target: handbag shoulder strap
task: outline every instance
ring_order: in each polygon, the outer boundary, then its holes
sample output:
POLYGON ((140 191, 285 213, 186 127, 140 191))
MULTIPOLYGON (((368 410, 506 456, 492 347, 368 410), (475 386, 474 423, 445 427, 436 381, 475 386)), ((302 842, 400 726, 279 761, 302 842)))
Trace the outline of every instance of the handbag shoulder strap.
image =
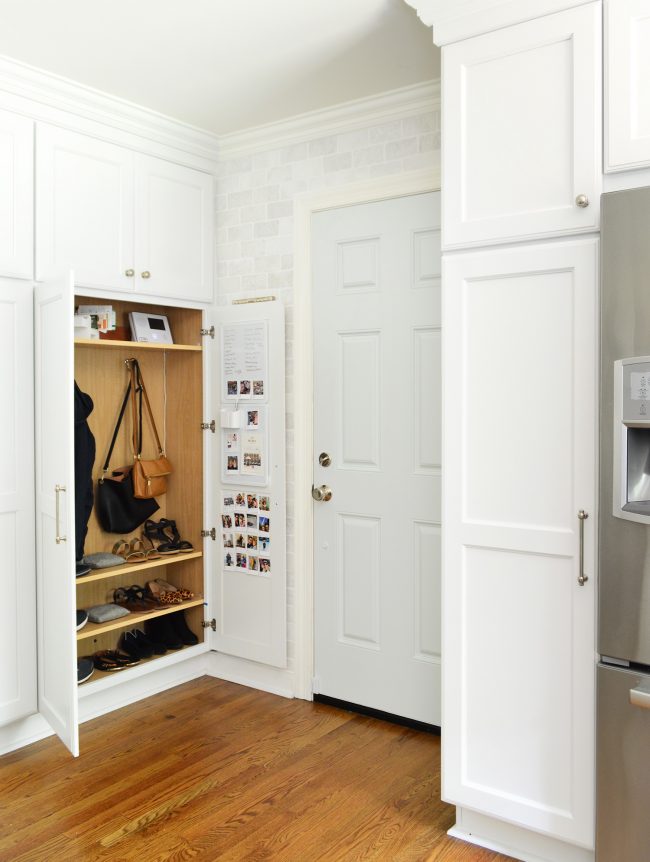
POLYGON ((164 457, 164 450, 161 444, 157 429, 138 361, 132 359, 131 366, 131 370, 133 389, 133 407, 134 429, 134 454, 137 458, 141 455, 142 447, 142 399, 144 398, 145 405, 147 410, 154 435, 159 455, 164 457), (139 433, 136 440, 136 414, 135 399, 136 387, 139 398, 138 425, 139 433))
POLYGON ((132 387, 131 382, 129 381, 121 407, 119 415, 112 438, 104 465, 101 472, 104 474, 108 471, 109 464, 124 415, 131 391, 132 387))

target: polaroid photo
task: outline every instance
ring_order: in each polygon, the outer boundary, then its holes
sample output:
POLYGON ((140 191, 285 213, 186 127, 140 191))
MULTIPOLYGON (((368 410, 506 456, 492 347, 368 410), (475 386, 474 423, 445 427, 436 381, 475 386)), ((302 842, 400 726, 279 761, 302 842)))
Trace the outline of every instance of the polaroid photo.
POLYGON ((245 507, 246 501, 246 497, 244 493, 238 491, 235 498, 235 502, 236 506, 241 508, 245 507))
POLYGON ((239 468, 239 461, 238 456, 234 455, 228 455, 227 458, 227 472, 238 472, 239 468))
POLYGON ((238 380, 227 380, 227 395, 230 397, 236 397, 238 394, 238 380))
POLYGON ((237 553, 236 558, 236 564, 238 568, 247 569, 247 555, 244 553, 237 553))
POLYGON ((226 451, 237 451, 239 447, 239 436, 238 432, 228 432, 226 435, 226 451))
POLYGON ((227 567, 232 567, 234 564, 234 559, 233 554, 229 552, 225 554, 224 559, 224 565, 227 567))
POLYGON ((233 533, 223 533, 223 548, 234 548, 233 539, 233 533))
POLYGON ((271 574, 271 563, 270 559, 259 557, 259 569, 261 573, 266 574, 271 574))
POLYGON ((267 535, 262 535, 258 537, 258 546, 260 550, 264 552, 268 552, 270 548, 270 537, 267 535))
POLYGON ((260 532, 264 532, 268 533, 270 530, 270 520, 268 517, 260 516, 259 519, 259 528, 260 532))
POLYGON ((258 509, 258 502, 256 494, 247 494, 247 509, 258 509))
POLYGON ((258 544, 258 537, 254 535, 248 534, 246 546, 248 550, 257 550, 258 544))
POLYGON ((239 393, 240 397, 245 397, 250 398, 251 392, 251 384, 250 380, 240 380, 239 389, 239 393))
POLYGON ((261 511, 270 512, 270 496, 259 496, 259 510, 261 511))
POLYGON ((222 514, 222 525, 224 529, 232 529, 233 524, 232 521, 232 516, 228 514, 222 514))
POLYGON ((225 495, 223 498, 223 507, 226 508, 232 508, 234 505, 234 499, 232 495, 225 495))
POLYGON ((257 515, 249 514, 246 517, 246 525, 249 530, 258 530, 258 519, 257 515))
POLYGON ((242 533, 235 533, 235 546, 238 548, 246 548, 246 536, 242 533))
POLYGON ((235 512, 234 517, 234 524, 236 528, 246 528, 246 515, 243 513, 235 512))
POLYGON ((253 396, 255 397, 262 398, 264 395, 264 380, 253 380, 253 396))
POLYGON ((251 571, 258 571, 258 558, 254 556, 248 556, 248 569, 251 571))
POLYGON ((247 424, 246 428, 253 430, 257 430, 260 426, 260 411, 257 409, 246 410, 247 424))

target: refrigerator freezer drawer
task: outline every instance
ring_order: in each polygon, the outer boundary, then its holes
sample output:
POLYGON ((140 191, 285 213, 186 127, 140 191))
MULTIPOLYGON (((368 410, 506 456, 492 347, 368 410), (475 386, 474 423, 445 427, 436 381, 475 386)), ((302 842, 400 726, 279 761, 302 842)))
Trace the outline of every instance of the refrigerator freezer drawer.
POLYGON ((596 857, 599 862, 647 862, 650 856, 650 675, 623 669, 599 665, 598 671, 597 718, 597 819, 596 857))

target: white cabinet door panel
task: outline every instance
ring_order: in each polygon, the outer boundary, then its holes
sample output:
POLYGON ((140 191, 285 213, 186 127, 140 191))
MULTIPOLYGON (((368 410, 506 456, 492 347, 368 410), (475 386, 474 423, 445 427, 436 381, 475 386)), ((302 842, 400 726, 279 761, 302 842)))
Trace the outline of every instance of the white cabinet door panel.
POLYGON ((36 170, 37 182, 37 278, 41 280, 65 267, 74 267, 76 285, 89 288, 134 291, 135 278, 126 275, 126 271, 134 269, 133 178, 133 154, 124 148, 83 135, 43 124, 38 126, 36 170))
POLYGON ((208 302, 212 300, 213 270, 213 176, 150 156, 136 155, 136 283, 138 292, 161 296, 208 302))
POLYGON ((600 3, 593 3, 460 42, 443 49, 444 81, 443 240, 446 248, 589 230, 598 227, 600 183, 600 3), (576 197, 585 194, 590 204, 586 207, 577 206, 576 197))
POLYGON ((33 358, 33 323, 32 288, 23 284, 0 280, 0 378, 3 382, 2 417, 0 424, 0 545, 3 555, 3 562, 0 568, 0 654, 2 658, 2 669, 0 673, 0 726, 36 711, 36 601, 34 535, 33 358))
POLYGON ((609 0, 605 4, 606 62, 606 115, 605 122, 606 172, 650 166, 650 89, 647 84, 650 79, 650 4, 645 0, 609 0))
POLYGON ((40 712, 74 755, 78 756, 78 715, 76 671, 76 628, 74 502, 73 307, 74 285, 71 273, 37 286, 35 294, 35 418, 38 647, 38 703, 40 712))
POLYGON ((445 401, 444 405, 445 443, 443 466, 446 475, 443 610, 444 709, 443 793, 446 800, 589 848, 593 843, 594 610, 595 476, 596 313, 598 242, 590 239, 539 246, 527 246, 448 257, 444 261, 445 401), (590 580, 579 586, 579 525, 577 511, 587 510, 585 565, 590 580))
POLYGON ((33 197, 34 183, 33 179, 34 125, 32 121, 9 112, 0 111, 0 276, 11 278, 33 278, 34 244, 34 206, 33 197))

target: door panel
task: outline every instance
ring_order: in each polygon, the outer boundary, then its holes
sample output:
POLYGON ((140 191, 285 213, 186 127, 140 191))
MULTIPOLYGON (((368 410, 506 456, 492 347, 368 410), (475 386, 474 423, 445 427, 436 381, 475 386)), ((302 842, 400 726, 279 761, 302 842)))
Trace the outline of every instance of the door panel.
POLYGON ((445 388, 445 474, 455 491, 444 497, 445 544, 443 566, 445 686, 444 697, 443 796, 448 801, 589 847, 593 840, 594 611, 595 477, 596 312, 598 241, 586 240, 545 246, 530 246, 451 257, 445 261, 445 332, 445 388), (585 568, 590 580, 579 586, 579 509, 585 509, 585 568))
POLYGON ((73 311, 74 284, 71 273, 37 286, 35 293, 35 393, 37 588, 39 675, 38 692, 39 710, 73 754, 78 756, 78 728, 76 660, 74 504, 73 311))
POLYGON ((34 245, 34 182, 33 175, 34 137, 34 125, 31 120, 5 111, 0 111, 0 188, 3 192, 0 196, 0 276, 31 279, 33 275, 34 245))
POLYGON ((314 348, 314 484, 332 486, 333 500, 315 504, 315 671, 318 693, 436 725, 440 724, 440 251, 439 193, 386 201, 319 213, 313 218, 314 348), (327 468, 317 463, 320 452, 330 453, 333 463, 327 468))
POLYGON ((137 292, 161 296, 209 302, 213 299, 213 210, 214 202, 213 179, 211 175, 153 157, 137 154, 135 158, 136 170, 135 210, 136 227, 136 276, 137 292))
POLYGON ((443 183, 445 190, 444 244, 446 248, 597 228, 600 187, 601 4, 593 3, 468 39, 443 48, 445 162, 443 183), (583 208, 576 204, 577 195, 586 195, 590 204, 583 208))
POLYGON ((0 546, 3 550, 3 564, 0 570, 1 592, 3 599, 0 611, 0 654, 3 658, 0 679, 0 725, 36 712, 36 596, 34 543, 33 350, 33 303, 31 286, 0 280, 0 380, 4 381, 2 406, 3 418, 0 424, 0 546))
POLYGON ((134 291, 134 278, 125 274, 134 268, 133 225, 133 154, 127 149, 73 132, 39 123, 37 134, 36 174, 37 178, 37 278, 42 279, 61 271, 62 267, 73 266, 77 285, 89 288, 134 291))

